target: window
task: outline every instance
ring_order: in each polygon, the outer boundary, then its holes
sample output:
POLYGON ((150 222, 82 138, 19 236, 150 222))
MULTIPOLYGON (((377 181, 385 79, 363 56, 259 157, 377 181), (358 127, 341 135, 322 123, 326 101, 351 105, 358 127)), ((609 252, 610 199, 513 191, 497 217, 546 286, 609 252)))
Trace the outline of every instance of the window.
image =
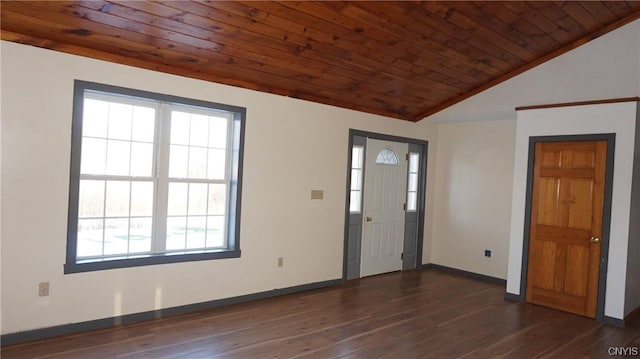
POLYGON ((378 164, 382 164, 397 165, 398 163, 398 159, 394 151, 390 149, 386 148, 383 148, 379 153, 376 159, 376 163, 378 164))
POLYGON ((408 173, 407 196, 407 211, 412 212, 417 211, 417 206, 418 178, 419 158, 419 154, 413 152, 409 154, 409 169, 408 173))
POLYGON ((66 273, 173 262, 239 257, 239 227, 244 109, 236 107, 80 81, 75 82, 72 140, 70 194, 66 273))
POLYGON ((364 146, 353 146, 352 153, 351 185, 350 188, 351 189, 350 196, 350 213, 357 213, 361 212, 362 196, 363 168, 364 156, 364 146))

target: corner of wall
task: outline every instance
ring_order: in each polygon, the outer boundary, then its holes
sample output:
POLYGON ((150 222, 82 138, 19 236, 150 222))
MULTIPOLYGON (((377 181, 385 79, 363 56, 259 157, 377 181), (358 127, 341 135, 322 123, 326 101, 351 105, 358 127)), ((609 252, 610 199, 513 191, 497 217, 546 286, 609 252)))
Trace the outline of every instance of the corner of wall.
MULTIPOLYGON (((640 307, 640 221, 631 220, 629 224, 629 230, 625 292, 624 314, 627 315, 640 307)), ((640 101, 636 103, 636 118, 633 166, 632 183, 630 213, 630 218, 640 218, 640 101)))

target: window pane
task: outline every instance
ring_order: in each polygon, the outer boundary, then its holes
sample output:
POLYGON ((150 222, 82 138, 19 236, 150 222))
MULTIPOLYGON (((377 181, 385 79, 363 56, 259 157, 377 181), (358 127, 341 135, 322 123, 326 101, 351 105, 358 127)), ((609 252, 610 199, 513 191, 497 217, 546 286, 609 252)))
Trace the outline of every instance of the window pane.
POLYGON ((187 178, 188 158, 188 147, 184 146, 172 145, 170 147, 170 156, 169 173, 169 177, 176 178, 187 178))
POLYGON ((134 106, 116 103, 110 103, 109 108, 108 138, 112 139, 129 140, 131 139, 132 116, 133 112, 133 107, 134 106))
POLYGON ((142 182, 134 181, 131 185, 131 216, 145 216, 151 217, 153 212, 153 208, 154 186, 153 182, 142 182))
POLYGON ((150 218, 132 218, 130 221, 129 250, 129 253, 133 253, 150 252, 151 250, 152 219, 150 218))
POLYGON ((212 179, 224 179, 225 177, 226 165, 225 150, 210 149, 208 155, 209 156, 208 161, 207 174, 207 178, 212 179))
POLYGON ((122 175, 124 176, 129 175, 130 152, 131 142, 115 140, 107 140, 107 162, 106 175, 122 175))
POLYGON ((190 140, 190 145, 194 146, 198 146, 207 147, 208 143, 209 125, 209 121, 207 116, 196 114, 191 114, 190 140))
POLYGON ((189 159, 188 174, 188 178, 206 178, 207 168, 207 148, 189 147, 189 159))
POLYGON ((155 119, 156 113, 155 109, 147 107, 134 106, 133 111, 132 140, 151 143, 154 142, 155 130, 155 119))
POLYGON ((189 249, 199 249, 205 247, 205 240, 206 220, 206 216, 199 216, 195 217, 188 217, 187 237, 186 248, 189 249))
POLYGON ((166 246, 166 250, 170 251, 173 250, 185 250, 186 228, 186 221, 187 217, 168 217, 167 220, 167 229, 166 246))
POLYGON ((106 194, 106 204, 105 217, 129 217, 129 198, 130 182, 126 181, 107 181, 106 194))
POLYGON ((361 192, 352 190, 350 194, 350 212, 360 212, 361 200, 361 192))
POLYGON ((187 214, 187 207, 188 183, 169 183, 168 204, 168 215, 173 216, 178 215, 182 216, 187 214))
POLYGON ((218 117, 210 117, 209 126, 209 142, 208 146, 212 148, 219 148, 221 149, 226 148, 227 130, 227 119, 218 117))
POLYGON ((361 188, 361 170, 357 169, 353 169, 351 175, 351 189, 354 190, 360 190, 361 188))
POLYGON ((363 147, 358 146, 354 146, 352 150, 352 168, 360 168, 361 170, 363 163, 363 147))
POLYGON ((153 153, 153 144, 148 143, 133 142, 131 145, 131 176, 142 176, 149 177, 152 175, 153 153))
POLYGON ((83 138, 82 142, 81 165, 81 174, 95 174, 99 175, 105 173, 106 151, 107 141, 102 139, 87 138, 83 138))
POLYGON ((85 99, 83 113, 83 122, 82 126, 83 130, 83 136, 88 136, 105 138, 107 137, 108 109, 108 102, 90 99, 85 99))
POLYGON ((209 187, 208 212, 209 215, 225 215, 226 199, 226 184, 210 184, 209 187))
POLYGON ((418 175, 415 173, 410 173, 408 177, 408 191, 412 191, 415 192, 417 191, 418 183, 417 178, 418 180, 418 175))
POLYGON ((170 140, 171 144, 175 144, 188 145, 189 143, 190 114, 182 112, 176 111, 172 111, 171 120, 171 138, 170 140))
POLYGON ((207 219, 207 230, 206 247, 225 247, 226 243, 224 239, 225 217, 223 216, 209 216, 207 219))
POLYGON ((417 153, 411 153, 409 159, 409 172, 416 173, 418 172, 419 158, 419 154, 417 153))
POLYGON ((105 255, 122 254, 126 254, 128 251, 128 242, 129 220, 125 218, 126 219, 105 219, 105 232, 104 253, 105 255))
POLYGON ((415 211, 417 208, 417 193, 415 192, 410 192, 408 193, 407 206, 407 210, 411 211, 415 211))
POLYGON ((105 181, 97 180, 80 180, 79 201, 79 217, 102 217, 104 214, 105 181))
POLYGON ((103 219, 81 219, 78 221, 77 244, 77 257, 85 257, 102 255, 103 223, 103 219))
POLYGON ((207 215, 207 184, 193 183, 189 185, 189 194, 188 215, 207 215))

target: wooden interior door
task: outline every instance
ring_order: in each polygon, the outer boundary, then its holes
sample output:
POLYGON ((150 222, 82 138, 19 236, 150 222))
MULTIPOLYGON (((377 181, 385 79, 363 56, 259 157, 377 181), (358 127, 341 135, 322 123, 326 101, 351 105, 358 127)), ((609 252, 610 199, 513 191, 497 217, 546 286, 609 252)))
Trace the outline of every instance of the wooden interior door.
POLYGON ((607 145, 606 141, 580 141, 576 142, 545 142, 536 144, 535 151, 527 281, 526 301, 594 318, 596 313, 601 243, 607 145))

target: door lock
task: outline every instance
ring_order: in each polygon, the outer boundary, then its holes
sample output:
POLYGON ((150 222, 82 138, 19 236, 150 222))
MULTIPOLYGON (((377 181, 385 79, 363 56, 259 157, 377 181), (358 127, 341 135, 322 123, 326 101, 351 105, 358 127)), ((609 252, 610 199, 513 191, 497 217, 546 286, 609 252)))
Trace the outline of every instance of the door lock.
POLYGON ((365 219, 367 222, 371 222, 372 220, 372 218, 370 217, 366 217, 366 219, 365 219))
POLYGON ((594 243, 598 243, 600 240, 601 239, 595 236, 592 236, 590 239, 591 242, 594 243))

